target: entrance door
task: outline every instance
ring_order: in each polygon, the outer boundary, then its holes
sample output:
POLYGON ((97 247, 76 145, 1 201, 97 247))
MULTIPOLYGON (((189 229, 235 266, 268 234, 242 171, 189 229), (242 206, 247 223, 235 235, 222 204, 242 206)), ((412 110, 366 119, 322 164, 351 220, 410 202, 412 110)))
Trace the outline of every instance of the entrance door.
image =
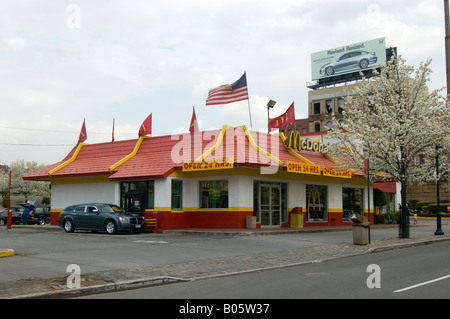
POLYGON ((281 191, 279 185, 260 185, 260 215, 261 227, 281 227, 281 191))

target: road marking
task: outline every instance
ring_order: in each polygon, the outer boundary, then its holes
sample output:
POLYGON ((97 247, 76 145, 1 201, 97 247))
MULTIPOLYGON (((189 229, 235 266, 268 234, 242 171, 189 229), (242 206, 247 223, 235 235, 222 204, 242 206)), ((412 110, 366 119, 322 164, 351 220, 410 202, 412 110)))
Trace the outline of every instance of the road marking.
POLYGON ((137 243, 141 243, 156 244, 168 244, 168 242, 162 241, 158 241, 142 240, 137 240, 133 242, 137 243))
POLYGON ((439 281, 449 278, 450 278, 450 275, 448 275, 436 279, 421 283, 408 287, 394 291, 394 293, 399 292, 403 292, 412 289, 422 286, 439 281))

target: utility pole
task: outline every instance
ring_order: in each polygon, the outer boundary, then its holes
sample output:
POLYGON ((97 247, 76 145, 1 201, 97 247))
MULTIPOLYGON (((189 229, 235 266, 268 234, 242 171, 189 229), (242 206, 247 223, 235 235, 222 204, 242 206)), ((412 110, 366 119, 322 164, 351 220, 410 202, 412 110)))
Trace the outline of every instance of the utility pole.
MULTIPOLYGON (((445 25, 445 44, 446 62, 447 92, 447 96, 450 95, 450 11, 449 0, 444 0, 445 25)), ((448 182, 450 187, 450 179, 448 182)), ((450 192, 449 190, 449 194, 450 196, 450 192)))
POLYGON ((447 85, 447 95, 450 94, 450 21, 449 4, 449 0, 444 0, 445 21, 445 41, 446 61, 446 65, 447 85))

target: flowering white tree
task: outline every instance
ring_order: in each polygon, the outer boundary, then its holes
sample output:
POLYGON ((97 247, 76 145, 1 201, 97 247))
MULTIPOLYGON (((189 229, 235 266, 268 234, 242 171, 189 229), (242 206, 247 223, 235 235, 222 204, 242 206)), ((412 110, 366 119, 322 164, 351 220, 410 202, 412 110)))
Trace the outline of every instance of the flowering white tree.
MULTIPOLYGON (((430 91, 427 85, 431 71, 430 67, 431 60, 420 64, 416 71, 412 66, 406 65, 405 61, 401 56, 392 58, 378 73, 375 69, 375 77, 368 79, 363 79, 354 91, 345 98, 344 123, 338 124, 336 120, 329 135, 341 142, 330 149, 335 156, 347 159, 342 161, 341 165, 363 170, 364 159, 369 159, 371 179, 387 177, 400 181, 402 208, 401 221, 402 227, 400 237, 406 238, 410 236, 406 223, 406 192, 408 185, 436 181, 435 166, 435 160, 436 152, 444 152, 449 149, 450 121, 450 107, 440 90, 430 91), (416 158, 422 158, 421 165, 417 165, 416 158), (444 148, 437 149, 437 144, 444 148)), ((441 160, 440 172, 448 171, 449 160, 441 160)))
MULTIPOLYGON (((27 181, 22 179, 22 176, 35 171, 45 166, 46 165, 39 165, 36 161, 26 162, 23 160, 18 160, 11 163, 9 168, 10 168, 12 173, 11 180, 11 190, 12 194, 23 195, 27 201, 29 199, 34 199, 38 197, 46 197, 50 198, 49 182, 45 182, 27 181)), ((9 178, 9 174, 0 174, 0 190, 8 190, 9 178)))

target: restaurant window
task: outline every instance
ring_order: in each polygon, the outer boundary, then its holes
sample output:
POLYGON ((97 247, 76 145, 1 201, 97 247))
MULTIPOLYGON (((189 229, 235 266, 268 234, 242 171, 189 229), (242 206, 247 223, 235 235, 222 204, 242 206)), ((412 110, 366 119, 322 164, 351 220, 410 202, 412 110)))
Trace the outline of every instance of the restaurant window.
POLYGON ((343 98, 339 98, 341 99, 338 99, 338 114, 343 114, 345 102, 343 98))
POLYGON ((183 184, 182 180, 172 180, 171 185, 171 209, 174 210, 182 210, 183 206, 183 200, 182 196, 183 190, 183 184))
POLYGON ((332 100, 326 100, 326 113, 328 114, 332 114, 333 110, 332 104, 332 100))
POLYGON ((154 209, 154 181, 153 180, 149 181, 129 182, 121 182, 121 202, 120 206, 124 209, 129 212, 143 212, 147 209, 154 209))
POLYGON ((313 104, 313 108, 314 114, 320 114, 320 102, 316 102, 313 104))
POLYGON ((320 222, 327 221, 328 216, 327 215, 327 187, 319 185, 306 185, 306 203, 307 205, 306 209, 307 213, 306 220, 310 222, 320 222))
POLYGON ((356 213, 363 215, 363 189, 355 188, 343 188, 342 192, 343 210, 343 221, 350 221, 351 215, 356 213))
POLYGON ((321 130, 321 124, 318 122, 316 122, 315 125, 315 132, 320 132, 321 130))
POLYGON ((228 208, 228 180, 216 180, 214 181, 200 181, 200 208, 228 208))

